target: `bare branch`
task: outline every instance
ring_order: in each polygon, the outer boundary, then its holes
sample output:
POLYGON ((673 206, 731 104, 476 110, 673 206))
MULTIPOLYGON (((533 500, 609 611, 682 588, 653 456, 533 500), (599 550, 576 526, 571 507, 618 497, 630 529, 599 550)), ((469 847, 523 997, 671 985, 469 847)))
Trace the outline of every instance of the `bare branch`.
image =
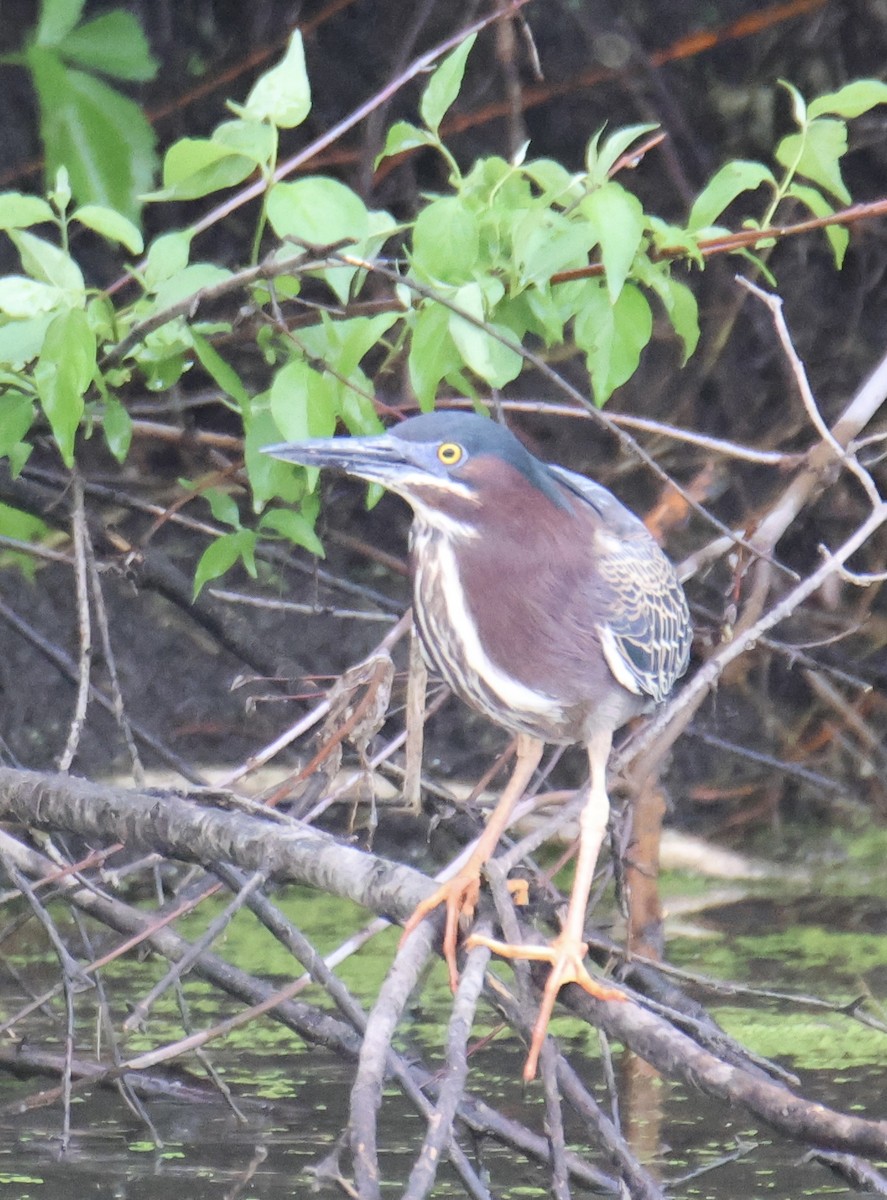
POLYGON ((794 376, 806 412, 822 442, 831 449, 835 457, 855 475, 873 506, 879 504, 880 496, 873 479, 853 455, 848 452, 847 445, 840 443, 823 419, 809 383, 805 367, 796 351, 784 317, 784 308, 782 298, 761 288, 751 281, 741 276, 737 276, 737 282, 764 303, 770 311, 777 334, 794 376))
POLYGON ((84 504, 83 486, 79 474, 75 471, 72 481, 73 502, 71 512, 73 534, 75 591, 78 618, 79 652, 77 694, 75 709, 66 744, 58 763, 59 771, 69 770, 77 751, 85 719, 91 688, 92 639, 87 571, 87 550, 88 534, 84 504))

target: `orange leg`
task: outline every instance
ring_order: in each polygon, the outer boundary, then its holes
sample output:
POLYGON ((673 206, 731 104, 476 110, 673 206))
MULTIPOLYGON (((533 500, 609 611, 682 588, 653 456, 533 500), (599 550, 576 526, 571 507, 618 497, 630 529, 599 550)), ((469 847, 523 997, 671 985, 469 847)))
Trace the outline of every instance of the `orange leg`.
POLYGON ((460 919, 471 920, 479 897, 481 869, 495 851, 502 834, 508 826, 514 805, 524 793, 541 758, 545 743, 525 735, 518 735, 516 762, 511 776, 486 826, 469 858, 453 877, 445 882, 425 900, 420 903, 405 924, 401 941, 418 926, 425 917, 441 904, 446 904, 446 921, 443 942, 443 950, 448 966, 451 990, 455 991, 458 984, 458 972, 456 964, 456 944, 460 919))
POLYGON ((503 957, 549 962, 551 966, 532 1033, 530 1049, 523 1073, 526 1082, 535 1077, 539 1056, 558 992, 565 983, 576 983, 592 996, 605 1000, 626 1000, 625 993, 595 980, 584 965, 587 945, 583 937, 587 905, 597 860, 606 831, 609 814, 609 801, 606 790, 606 769, 611 743, 611 733, 590 740, 588 747, 590 770, 589 795, 580 817, 580 847, 566 919, 560 935, 548 946, 516 945, 476 936, 469 937, 465 947, 482 944, 503 957))

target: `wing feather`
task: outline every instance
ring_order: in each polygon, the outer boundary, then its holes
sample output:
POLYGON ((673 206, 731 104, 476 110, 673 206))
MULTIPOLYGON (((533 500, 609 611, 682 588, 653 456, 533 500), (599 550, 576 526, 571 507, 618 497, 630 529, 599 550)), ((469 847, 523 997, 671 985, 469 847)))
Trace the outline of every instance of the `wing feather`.
POLYGON ((553 465, 551 469, 569 489, 596 510, 601 519, 600 533, 596 540, 594 562, 599 579, 602 607, 601 642, 607 662, 616 679, 630 690, 647 695, 657 702, 662 701, 688 666, 692 632, 686 598, 673 566, 640 520, 607 490, 582 476, 553 465))

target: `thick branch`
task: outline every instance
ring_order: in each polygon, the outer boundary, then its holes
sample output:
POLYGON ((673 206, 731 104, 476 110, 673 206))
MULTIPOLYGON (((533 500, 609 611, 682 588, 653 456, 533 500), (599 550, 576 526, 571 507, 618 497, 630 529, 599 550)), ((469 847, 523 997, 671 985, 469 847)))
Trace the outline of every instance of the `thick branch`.
POLYGON ((425 876, 411 868, 393 864, 339 843, 332 837, 296 821, 286 824, 203 806, 176 795, 159 796, 113 788, 72 777, 0 768, 0 813, 4 818, 47 829, 62 830, 95 839, 114 838, 132 849, 153 851, 185 861, 211 865, 217 862, 230 862, 250 871, 263 870, 269 878, 299 882, 355 902, 396 920, 404 920, 434 886, 425 876))

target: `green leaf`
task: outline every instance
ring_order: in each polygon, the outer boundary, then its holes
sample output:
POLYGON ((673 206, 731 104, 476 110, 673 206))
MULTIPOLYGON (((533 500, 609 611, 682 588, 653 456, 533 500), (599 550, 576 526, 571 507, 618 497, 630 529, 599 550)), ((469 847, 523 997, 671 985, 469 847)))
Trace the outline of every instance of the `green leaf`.
POLYGON ((887 103, 887 83, 873 79, 862 79, 846 84, 835 92, 825 94, 813 100, 808 107, 809 117, 814 118, 824 114, 832 114, 846 118, 856 118, 879 104, 887 103))
POLYGON ((178 231, 160 235, 152 242, 148 250, 144 276, 146 290, 153 291, 162 282, 176 274, 187 266, 190 252, 191 235, 189 231, 178 231))
POLYGON ((203 493, 203 497, 209 504, 213 518, 218 522, 237 529, 241 528, 241 523, 238 505, 231 494, 218 488, 207 488, 203 493))
POLYGON ((185 353, 190 354, 193 346, 192 332, 183 318, 176 318, 153 330, 144 338, 140 346, 135 346, 128 356, 136 360, 145 373, 147 385, 151 390, 159 391, 167 390, 177 382, 185 368, 185 353))
POLYGON ((785 80, 779 80, 780 85, 788 92, 791 101, 793 118, 798 126, 803 128, 807 123, 808 119, 806 102, 800 91, 792 84, 785 80))
POLYGON ((21 370, 38 355, 43 344, 47 330, 53 318, 52 315, 42 315, 23 320, 14 320, 0 325, 0 362, 14 370, 21 370))
POLYGON ((80 20, 85 0, 42 0, 40 7, 40 20, 35 33, 36 43, 41 46, 55 46, 68 36, 80 20))
POLYGON ((51 534, 51 527, 39 517, 29 512, 3 503, 0 507, 0 527, 4 535, 24 541, 33 541, 51 534))
POLYGON ((413 322, 408 365, 411 384, 422 411, 429 411, 433 408, 437 390, 442 379, 462 366, 462 360, 449 330, 450 311, 440 304, 428 302, 421 307, 413 322))
POLYGON ((39 398, 66 466, 72 466, 75 436, 84 410, 84 395, 91 383, 96 367, 96 343, 85 314, 80 309, 73 309, 56 317, 49 326, 34 373, 39 398))
MULTIPOLYGON (((40 518, 28 512, 0 503, 0 531, 6 536, 22 542, 37 543, 47 538, 51 533, 50 527, 40 518)), ((0 564, 5 567, 15 565, 32 583, 36 577, 37 561, 33 556, 15 551, 7 550, 0 555, 0 564)), ((10 458, 14 474, 17 474, 23 464, 22 446, 15 448, 10 458)), ((43 1182, 26 1177, 14 1176, 10 1182, 43 1182)))
POLYGON ((287 441, 300 441, 307 438, 331 436, 335 429, 336 417, 336 380, 315 370, 302 360, 294 358, 277 372, 270 390, 270 411, 283 439, 287 441))
POLYGON ((440 143, 436 136, 405 121, 398 121, 389 129, 384 147, 377 157, 375 165, 378 166, 383 159, 425 146, 439 147, 440 143))
POLYGON ((93 203, 108 206, 133 220, 138 217, 141 195, 151 185, 156 165, 153 130, 136 104, 108 85, 93 76, 65 67, 55 53, 31 48, 27 57, 39 98, 41 135, 45 151, 47 177, 54 178, 59 167, 67 166, 74 195, 80 204, 93 203))
POLYGON ((397 311, 380 313, 373 317, 356 317, 345 320, 333 321, 325 316, 324 321, 327 330, 330 348, 335 356, 336 368, 340 375, 349 378, 353 374, 367 354, 378 345, 382 337, 401 317, 397 311))
POLYGON ((852 198, 841 176, 840 159, 847 151, 847 129, 843 121, 826 118, 818 118, 810 124, 804 133, 791 134, 782 139, 776 148, 775 155, 780 164, 790 169, 796 164, 797 173, 817 184, 845 204, 851 204, 852 198))
MULTIPOLYGON (((295 237, 312 245, 324 246, 353 238, 358 252, 369 231, 369 215, 361 198, 347 186, 332 178, 313 176, 291 183, 281 183, 274 186, 268 197, 267 207, 269 222, 279 238, 295 237)), ((341 267, 318 272, 342 303, 347 303, 357 268, 341 267)))
POLYGON ((286 538, 293 543, 306 549, 317 557, 325 557, 323 546, 315 531, 313 522, 304 515, 291 509, 274 508, 265 513, 259 523, 259 529, 263 532, 270 530, 286 538))
MULTIPOLYGON (((834 208, 817 189, 796 183, 788 190, 787 195, 800 201, 817 217, 824 217, 834 213, 834 208)), ((824 232, 832 248, 837 269, 841 269, 849 242, 849 231, 840 225, 829 225, 824 228, 824 232)))
POLYGON ((286 502, 298 503, 303 500, 307 486, 305 473, 294 471, 290 465, 262 453, 260 448, 281 440, 281 433, 267 406, 267 394, 252 398, 250 404, 243 410, 244 430, 244 458, 253 498, 253 509, 258 512, 271 498, 278 498, 286 502))
POLYGON ((352 189, 332 178, 320 176, 311 176, 293 183, 275 185, 268 198, 269 219, 279 238, 293 236, 311 244, 322 246, 350 237, 358 240, 366 234, 367 210, 362 200, 352 189))
POLYGON ((335 402, 341 419, 351 434, 359 436, 382 433, 382 424, 374 409, 372 383, 358 370, 349 382, 356 386, 346 386, 329 379, 335 398, 335 402))
POLYGON ((586 168, 592 184, 601 185, 607 180, 610 172, 618 160, 624 155, 631 145, 659 128, 656 124, 638 124, 616 130, 599 146, 600 137, 603 131, 599 131, 589 142, 586 152, 586 168))
POLYGON ((150 201, 185 200, 196 199, 240 183, 255 171, 255 160, 225 144, 209 139, 183 138, 172 145, 165 155, 163 167, 163 187, 148 194, 145 198, 150 201))
POLYGON ((121 7, 105 13, 75 28, 59 44, 59 51, 64 58, 81 66, 121 80, 143 82, 155 78, 158 64, 151 54, 146 37, 136 17, 121 7))
POLYGON ((653 290, 659 298, 674 329, 683 344, 683 353, 681 363, 682 367, 696 349, 700 335, 697 301, 693 292, 687 285, 673 277, 665 264, 651 264, 651 269, 643 276, 643 282, 653 290))
POLYGON ((9 236, 18 249, 24 269, 33 278, 53 285, 69 295, 71 302, 83 303, 85 296, 85 285, 81 271, 69 254, 49 242, 25 231, 9 230, 9 236))
POLYGON ((25 276, 11 275, 0 278, 0 312, 14 319, 24 319, 53 311, 64 306, 64 293, 54 285, 33 280, 25 276))
POLYGON ((611 304, 604 287, 594 280, 589 280, 586 294, 574 326, 576 342, 585 351, 587 364, 592 382, 595 404, 601 408, 617 388, 632 376, 637 367, 641 352, 652 336, 652 314, 648 303, 636 285, 627 282, 615 304, 611 304))
MULTIPOLYGON (((363 242, 358 245, 357 250, 363 258, 372 259, 377 255, 385 244, 399 228, 398 223, 391 214, 384 210, 368 210, 367 215, 367 232, 363 242)), ((360 272, 361 278, 366 273, 360 272)))
POLYGON ((718 170, 694 201, 688 220, 688 228, 693 231, 711 226, 730 204, 742 193, 755 190, 765 182, 775 189, 776 181, 771 171, 764 164, 746 160, 736 160, 727 163, 718 170))
MULTIPOLYGON (((705 266, 703 256, 699 248, 699 240, 698 235, 681 226, 677 226, 648 213, 647 218, 647 228, 652 240, 652 244, 657 251, 668 251, 679 250, 688 258, 701 268, 705 266)), ((718 226, 708 227, 713 234, 730 232, 728 230, 720 230, 718 226)))
POLYGON ((105 401, 102 425, 106 443, 110 451, 117 461, 121 463, 125 461, 130 447, 133 427, 131 418, 125 407, 116 398, 108 396, 105 401))
MULTIPOLYGON (((501 332, 511 339, 511 332, 488 321, 489 332, 451 311, 448 324, 450 333, 466 365, 492 387, 499 388, 516 378, 520 372, 523 360, 520 354, 494 337, 494 332, 501 332)), ((483 293, 478 283, 471 283, 459 288, 454 295, 454 303, 461 309, 481 321, 485 320, 483 293)))
POLYGON ((54 184, 48 194, 48 199, 51 205, 59 214, 66 213, 71 203, 72 195, 69 173, 65 165, 61 164, 56 168, 54 184))
POLYGON ((511 310, 516 306, 520 306, 522 310, 521 319, 525 329, 541 339, 545 345, 549 347, 559 344, 563 341, 564 324, 567 317, 572 316, 572 311, 568 310, 566 315, 562 311, 556 295, 560 287, 553 290, 546 287, 532 287, 505 304, 506 322, 512 327, 511 310))
POLYGON ((456 196, 434 200, 421 210, 414 225, 412 241, 412 264, 425 278, 457 284, 469 281, 478 258, 480 235, 476 215, 456 196))
POLYGON ((269 167, 273 164, 277 152, 278 136, 275 129, 269 123, 245 119, 237 119, 220 124, 212 134, 212 141, 249 158, 257 165, 264 168, 269 167))
POLYGON ((697 301, 693 290, 681 281, 669 276, 669 287, 670 299, 663 298, 667 313, 675 332, 683 343, 683 353, 681 365, 685 364, 691 355, 695 352, 700 336, 700 332, 697 301))
POLYGON ((598 239, 597 231, 588 222, 572 220, 550 209, 542 208, 528 211, 516 222, 513 232, 513 254, 518 271, 518 281, 521 288, 530 285, 545 286, 555 273, 568 269, 587 265, 588 255, 598 239))
POLYGON ((133 254, 141 254, 144 247, 143 239, 140 231, 134 223, 117 211, 101 205, 86 205, 73 212, 72 218, 108 239, 120 243, 133 254))
POLYGON ((91 296, 86 307, 87 318, 96 337, 97 345, 118 340, 120 336, 120 330, 117 321, 117 312, 111 298, 107 293, 100 292, 91 296))
POLYGON ((256 536, 252 530, 241 529, 234 532, 222 535, 209 545, 202 555, 195 570, 195 575, 193 596, 195 600, 205 584, 227 572, 236 562, 242 561, 248 572, 254 578, 256 574, 256 569, 254 556, 256 536))
POLYGON ((604 184, 586 197, 580 207, 600 243, 602 260, 611 300, 615 303, 630 270, 644 233, 644 214, 641 202, 619 184, 611 181, 604 184))
POLYGON ((0 409, 0 457, 8 457, 15 454, 31 427, 35 418, 35 408, 32 398, 22 393, 9 390, 5 392, 0 409))
MULTIPOLYGON (((23 441, 16 446, 12 447, 8 455, 11 473, 13 478, 17 478, 33 452, 33 446, 30 441, 23 441)), ((28 562, 33 566, 35 561, 28 555, 28 562)))
POLYGON ((196 263, 188 266, 179 272, 160 283, 155 294, 155 310, 162 310, 170 307, 189 297, 194 296, 202 290, 230 278, 231 272, 212 263, 196 263))
POLYGON ((243 111, 245 115, 259 121, 270 121, 280 128, 292 128, 301 124, 310 112, 311 96, 305 61, 303 44, 300 32, 297 28, 293 33, 284 57, 280 63, 260 77, 252 88, 243 111))
POLYGON ((0 228, 5 230, 23 228, 53 220, 53 211, 50 205, 42 198, 15 192, 0 193, 0 228))
POLYGON ((436 133, 444 115, 457 98, 463 79, 467 57, 475 42, 476 35, 472 34, 444 59, 432 75, 420 102, 420 114, 427 127, 436 133))
POLYGON ((523 168, 523 173, 541 189, 542 194, 541 198, 546 204, 565 203, 580 199, 583 192, 581 177, 570 172, 558 162, 550 159, 540 159, 528 162, 523 168))
POLYGON ((477 160, 460 184, 460 193, 467 198, 474 198, 479 207, 489 207, 492 197, 501 197, 508 185, 524 189, 523 195, 530 199, 532 194, 530 188, 526 186, 525 173, 500 156, 492 155, 477 160))
POLYGON ((207 372, 222 391, 242 405, 248 404, 249 396, 238 374, 203 336, 192 330, 195 351, 199 360, 207 372))
POLYGON ((205 138, 186 138, 178 139, 169 149, 164 156, 162 179, 165 189, 171 189, 217 163, 233 157, 239 157, 241 153, 223 142, 205 138))

